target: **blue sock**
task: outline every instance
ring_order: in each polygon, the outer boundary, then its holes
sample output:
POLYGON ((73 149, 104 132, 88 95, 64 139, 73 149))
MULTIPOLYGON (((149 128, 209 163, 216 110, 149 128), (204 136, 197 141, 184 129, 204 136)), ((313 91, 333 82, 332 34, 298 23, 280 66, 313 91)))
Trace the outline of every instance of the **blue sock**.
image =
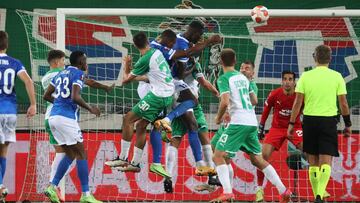
POLYGON ((192 100, 187 100, 183 102, 182 102, 174 109, 167 115, 167 118, 171 119, 169 120, 171 121, 175 118, 180 117, 182 115, 188 110, 194 107, 195 107, 195 102, 192 100))
POLYGON ((153 163, 160 163, 161 156, 162 150, 162 143, 161 136, 160 132, 154 129, 152 129, 152 131, 150 133, 150 141, 152 146, 153 154, 153 163))
POLYGON ((82 192, 88 192, 89 190, 89 178, 88 165, 88 161, 86 160, 78 160, 76 161, 77 165, 77 170, 78 176, 80 180, 82 189, 82 192))
POLYGON ((6 158, 4 157, 0 157, 1 174, 1 181, 0 185, 1 184, 3 183, 3 179, 5 175, 6 167, 6 158))
POLYGON ((59 164, 59 165, 56 171, 54 178, 53 177, 52 183, 53 185, 58 186, 58 185, 60 181, 63 177, 73 161, 74 160, 70 159, 71 158, 65 155, 64 157, 59 164))
POLYGON ((199 139, 198 132, 196 131, 189 131, 188 133, 190 146, 192 150, 196 163, 197 162, 202 160, 202 153, 201 144, 199 139))

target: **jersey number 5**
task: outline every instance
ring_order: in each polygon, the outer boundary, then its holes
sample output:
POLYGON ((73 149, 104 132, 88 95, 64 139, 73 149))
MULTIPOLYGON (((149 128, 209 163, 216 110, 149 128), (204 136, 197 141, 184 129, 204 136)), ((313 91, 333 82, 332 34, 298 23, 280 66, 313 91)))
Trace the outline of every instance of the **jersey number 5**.
POLYGON ((60 78, 57 78, 55 82, 56 82, 56 92, 54 96, 54 98, 58 98, 61 95, 62 98, 68 98, 70 95, 70 90, 68 86, 69 84, 69 78, 65 77, 65 78, 58 77, 60 78))

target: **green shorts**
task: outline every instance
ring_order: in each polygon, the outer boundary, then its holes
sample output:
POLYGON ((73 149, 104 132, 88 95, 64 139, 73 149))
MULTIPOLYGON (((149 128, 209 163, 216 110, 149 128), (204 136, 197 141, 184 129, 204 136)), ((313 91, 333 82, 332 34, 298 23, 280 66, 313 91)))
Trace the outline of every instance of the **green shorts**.
POLYGON ((54 145, 58 145, 58 143, 55 139, 51 131, 48 120, 49 119, 45 119, 45 130, 48 134, 49 136, 49 140, 50 144, 54 145))
POLYGON ((226 129, 228 126, 224 127, 226 126, 222 123, 217 131, 214 135, 211 140, 211 145, 215 147, 219 139, 222 134, 226 129))
POLYGON ((261 154, 261 146, 257 136, 258 132, 256 126, 249 126, 230 124, 221 135, 216 145, 215 149, 220 151, 224 151, 228 153, 228 158, 233 158, 238 150, 241 150, 248 154, 261 154))
MULTIPOLYGON (((198 131, 199 133, 206 132, 208 131, 208 127, 206 119, 201 106, 199 103, 194 109, 194 115, 198 125, 198 131)), ((181 118, 176 118, 172 121, 171 126, 173 131, 172 134, 173 137, 180 137, 184 136, 187 132, 188 130, 181 120, 181 118)))
POLYGON ((138 116, 151 122, 155 121, 156 119, 163 110, 170 105, 171 105, 173 97, 172 96, 168 97, 160 97, 156 96, 151 92, 149 92, 146 96, 137 103, 132 109, 133 112, 138 116))

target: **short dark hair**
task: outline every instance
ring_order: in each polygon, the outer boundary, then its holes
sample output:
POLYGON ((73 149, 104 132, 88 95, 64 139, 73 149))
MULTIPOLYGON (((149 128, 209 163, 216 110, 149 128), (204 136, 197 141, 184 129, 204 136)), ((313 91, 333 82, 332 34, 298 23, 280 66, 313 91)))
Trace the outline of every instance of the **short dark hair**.
POLYGON ((148 40, 146 34, 144 32, 141 32, 137 33, 135 36, 134 34, 133 41, 134 43, 137 48, 142 49, 146 47, 148 43, 148 40))
POLYGON ((166 29, 168 30, 163 31, 161 35, 162 40, 163 39, 170 40, 176 40, 177 36, 176 38, 176 33, 170 29, 166 29))
POLYGON ((8 36, 7 32, 3 31, 0 31, 0 50, 4 50, 8 48, 8 36))
POLYGON ((204 31, 204 27, 203 23, 202 23, 199 21, 196 20, 192 21, 189 25, 189 27, 196 30, 204 32, 202 31, 204 31))
POLYGON ((236 62, 236 55, 234 50, 230 48, 226 48, 222 50, 220 54, 221 58, 221 60, 224 66, 233 66, 236 62))
POLYGON ((65 53, 63 51, 59 50, 50 50, 48 53, 48 55, 47 60, 49 64, 52 60, 56 59, 60 59, 64 57, 65 57, 65 53))
POLYGON ((256 68, 255 67, 254 63, 252 63, 254 62, 250 60, 246 60, 242 63, 247 64, 252 66, 252 69, 256 68))
POLYGON ((292 74, 293 75, 293 79, 297 78, 296 77, 296 73, 292 71, 288 70, 284 70, 283 72, 282 70, 282 79, 283 79, 285 74, 292 74))
POLYGON ((69 61, 70 59, 70 64, 74 66, 79 65, 80 61, 80 58, 84 56, 85 56, 85 52, 78 50, 77 51, 73 51, 70 56, 69 61))
POLYGON ((316 62, 320 64, 329 64, 331 60, 331 56, 332 52, 330 47, 326 45, 320 45, 315 48, 315 50, 314 55, 313 55, 316 62))

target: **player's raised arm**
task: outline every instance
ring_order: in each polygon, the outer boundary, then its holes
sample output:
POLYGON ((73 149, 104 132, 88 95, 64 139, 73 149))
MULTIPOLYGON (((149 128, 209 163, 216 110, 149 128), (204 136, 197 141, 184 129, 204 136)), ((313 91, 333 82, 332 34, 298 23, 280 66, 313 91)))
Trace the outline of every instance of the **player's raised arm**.
POLYGON ((35 115, 36 113, 36 107, 35 90, 34 85, 32 80, 29 75, 28 75, 26 71, 20 71, 22 72, 18 72, 18 77, 24 82, 26 89, 30 102, 30 106, 27 111, 27 117, 31 117, 35 115))

